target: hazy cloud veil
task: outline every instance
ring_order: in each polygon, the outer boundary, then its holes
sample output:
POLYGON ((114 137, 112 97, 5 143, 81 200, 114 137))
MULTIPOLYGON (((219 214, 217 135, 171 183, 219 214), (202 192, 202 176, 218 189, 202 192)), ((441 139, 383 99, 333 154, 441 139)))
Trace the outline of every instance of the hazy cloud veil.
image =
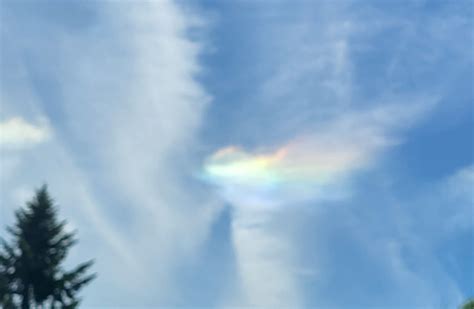
MULTIPOLYGON (((128 3, 99 2, 77 5, 80 12, 92 18, 85 27, 46 16, 34 16, 33 23, 26 22, 27 30, 21 29, 19 23, 11 20, 4 21, 6 37, 34 35, 34 26, 47 33, 48 41, 38 40, 39 49, 32 47, 26 37, 18 40, 20 44, 8 47, 7 60, 19 62, 26 73, 13 79, 32 94, 28 103, 10 88, 1 92, 5 122, 2 126, 2 144, 25 143, 42 143, 29 153, 23 153, 21 149, 2 151, 2 165, 16 158, 9 175, 2 173, 2 205, 18 206, 28 197, 28 191, 46 180, 72 225, 81 232, 81 254, 96 258, 100 275, 87 302, 96 305, 121 304, 151 304, 182 301, 178 289, 174 287, 173 270, 181 258, 191 254, 206 233, 215 205, 185 185, 183 174, 191 174, 193 161, 189 160, 196 131, 210 97, 194 79, 201 69, 198 58, 202 48, 199 42, 189 39, 190 29, 205 26, 199 19, 186 14, 172 1, 128 3), (22 104, 30 103, 37 117, 49 117, 55 138, 46 141, 41 130, 21 120, 22 104), (21 50, 37 60, 48 44, 55 52, 32 64, 21 56, 21 50), (38 91, 39 84, 55 83, 55 87, 38 91), (54 22, 66 23, 65 27, 54 30, 54 22)), ((36 7, 33 3, 2 3, 7 12, 36 7)), ((62 4, 53 3, 48 6, 61 10, 62 4)))
POLYGON ((84 306, 195 306, 324 307, 339 308, 375 306, 452 308, 472 294, 473 279, 462 269, 472 272, 473 198, 472 121, 472 4, 467 1, 274 1, 135 1, 36 2, 2 0, 1 20, 0 211, 2 228, 13 221, 13 210, 30 198, 33 189, 46 181, 70 227, 79 231, 80 244, 70 257, 70 263, 95 257, 98 277, 84 294, 84 306))

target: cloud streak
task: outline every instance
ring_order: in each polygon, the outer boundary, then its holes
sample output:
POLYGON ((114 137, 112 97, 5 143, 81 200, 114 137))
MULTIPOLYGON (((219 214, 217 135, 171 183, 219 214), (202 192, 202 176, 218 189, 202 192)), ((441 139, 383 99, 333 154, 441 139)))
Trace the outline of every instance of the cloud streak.
MULTIPOLYGON (((86 27, 51 18, 57 25, 52 28, 48 16, 34 15, 34 26, 27 23, 19 29, 12 19, 6 26, 10 37, 25 30, 30 35, 41 28, 51 40, 35 46, 23 41, 24 35, 10 49, 20 49, 7 55, 23 65, 27 75, 13 75, 16 83, 33 93, 35 108, 41 116, 48 117, 54 131, 59 133, 51 139, 52 147, 26 153, 17 159, 8 179, 2 177, 2 205, 16 201, 15 194, 36 186, 46 180, 64 213, 80 231, 82 254, 94 255, 99 276, 86 299, 85 306, 179 304, 184 297, 176 286, 179 265, 192 258, 206 236, 211 221, 220 205, 199 191, 187 185, 190 181, 188 175, 194 164, 192 149, 196 142, 195 137, 210 97, 195 78, 201 72, 200 59, 202 43, 189 37, 189 33, 203 32, 206 25, 172 1, 132 3, 94 3, 78 4, 90 22, 86 27), (32 64, 21 57, 26 52, 43 60, 32 64), (53 46, 55 57, 43 57, 41 50, 53 46), (44 89, 38 86, 55 84, 44 89)), ((10 136, 37 141, 44 137, 35 128, 19 121, 8 124, 10 136)), ((15 104, 22 101, 12 93, 10 100, 15 104)), ((24 7, 6 6, 6 10, 20 10, 24 7)))
MULTIPOLYGON (((440 241, 472 230, 472 221, 466 219, 473 203, 467 196, 472 186, 472 167, 465 170, 413 197, 415 202, 404 200, 394 186, 399 175, 391 160, 403 161, 406 157, 389 157, 404 147, 405 138, 418 143, 418 127, 438 111, 450 109, 455 98, 442 105, 444 89, 451 87, 444 80, 462 81, 457 72, 473 62, 461 36, 471 31, 471 17, 436 8, 429 14, 415 15, 425 2, 406 2, 407 6, 351 1, 277 2, 271 7, 262 2, 210 2, 204 7, 220 15, 212 29, 204 18, 213 15, 198 14, 185 3, 164 0, 132 2, 2 3, 2 63, 10 72, 1 76, 2 116, 2 164, 0 202, 3 208, 21 206, 34 188, 46 180, 63 213, 79 231, 81 242, 70 261, 95 257, 99 277, 86 292, 84 306, 201 306, 322 307, 435 304, 437 291, 451 304, 461 298, 459 289, 434 256, 440 241), (223 205, 230 205, 229 218, 217 222, 212 238, 207 234, 223 205), (216 53, 202 57, 211 45, 216 53), (211 282, 225 282, 216 291, 211 282), (223 258, 221 248, 232 250, 223 258), (233 274, 222 275, 220 268, 233 274), (48 119, 33 123, 29 119, 48 119), (191 303, 198 298, 206 303, 191 303)), ((422 160, 441 160, 442 155, 424 151, 422 160)), ((420 179, 403 179, 407 187, 424 185, 420 179)), ((12 219, 2 215, 6 224, 12 219)))

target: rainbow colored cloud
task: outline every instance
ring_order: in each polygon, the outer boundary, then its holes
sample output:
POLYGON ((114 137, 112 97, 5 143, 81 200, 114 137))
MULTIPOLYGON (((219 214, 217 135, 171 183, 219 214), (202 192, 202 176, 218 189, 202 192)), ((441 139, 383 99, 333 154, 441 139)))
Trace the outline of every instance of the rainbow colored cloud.
POLYGON ((396 134, 417 119, 432 105, 430 100, 427 104, 415 105, 408 109, 392 105, 386 105, 367 111, 347 114, 320 126, 315 126, 312 133, 300 136, 280 146, 263 148, 252 151, 247 151, 240 147, 230 146, 219 149, 205 160, 199 174, 201 179, 217 187, 222 196, 234 205, 253 205, 282 204, 311 199, 330 199, 347 197, 350 192, 351 180, 356 173, 373 165, 384 150, 401 142, 396 134))
POLYGON ((319 136, 320 137, 302 138, 292 141, 287 144, 272 151, 258 151, 254 153, 247 152, 236 146, 225 147, 217 151, 206 160, 202 172, 202 178, 222 189, 225 196, 233 202, 245 200, 254 203, 275 203, 324 196, 334 196, 335 191, 342 192, 341 187, 346 184, 348 174, 367 165, 375 151, 381 144, 369 139, 357 141, 357 139, 346 139, 338 142, 319 136))

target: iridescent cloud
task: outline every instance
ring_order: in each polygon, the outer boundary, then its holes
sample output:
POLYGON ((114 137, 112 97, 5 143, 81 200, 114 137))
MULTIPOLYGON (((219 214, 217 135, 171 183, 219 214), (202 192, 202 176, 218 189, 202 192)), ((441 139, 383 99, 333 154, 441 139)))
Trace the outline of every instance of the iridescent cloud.
POLYGON ((401 108, 395 105, 386 105, 366 111, 350 113, 328 122, 324 125, 314 127, 312 132, 297 137, 284 144, 249 151, 237 146, 230 146, 219 149, 205 160, 200 172, 200 178, 217 187, 222 195, 231 203, 240 207, 253 207, 257 205, 272 205, 311 199, 330 199, 347 197, 350 192, 352 176, 359 171, 367 168, 376 162, 380 152, 401 142, 397 136, 399 132, 419 118, 433 103, 427 99, 426 103, 414 105, 410 108, 401 108))
POLYGON ((203 168, 202 175, 205 180, 224 189, 226 196, 232 195, 231 201, 235 202, 236 196, 240 202, 243 198, 255 200, 270 200, 276 202, 283 199, 309 197, 322 194, 321 190, 326 190, 326 195, 345 180, 348 174, 368 164, 374 153, 385 141, 380 138, 361 138, 353 135, 342 138, 332 139, 324 135, 295 139, 285 145, 270 151, 257 151, 252 153, 235 146, 226 147, 217 151, 207 159, 203 168))

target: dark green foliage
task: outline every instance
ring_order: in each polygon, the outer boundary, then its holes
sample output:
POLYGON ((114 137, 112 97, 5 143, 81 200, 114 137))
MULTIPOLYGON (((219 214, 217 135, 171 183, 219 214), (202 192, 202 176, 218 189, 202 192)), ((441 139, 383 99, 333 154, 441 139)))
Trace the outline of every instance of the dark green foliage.
POLYGON ((79 302, 77 295, 79 290, 96 276, 86 274, 93 261, 85 262, 71 271, 65 271, 61 266, 69 250, 76 242, 74 233, 69 233, 64 230, 66 221, 57 221, 57 211, 47 191, 47 187, 43 186, 36 194, 32 201, 28 202, 26 208, 16 212, 16 225, 12 228, 7 228, 14 238, 10 244, 2 240, 3 246, 0 252, 0 304, 5 308, 30 308, 32 304, 39 305, 48 304, 53 308, 76 308, 79 302))
POLYGON ((474 299, 472 299, 468 301, 460 308, 463 309, 474 309, 474 299))

